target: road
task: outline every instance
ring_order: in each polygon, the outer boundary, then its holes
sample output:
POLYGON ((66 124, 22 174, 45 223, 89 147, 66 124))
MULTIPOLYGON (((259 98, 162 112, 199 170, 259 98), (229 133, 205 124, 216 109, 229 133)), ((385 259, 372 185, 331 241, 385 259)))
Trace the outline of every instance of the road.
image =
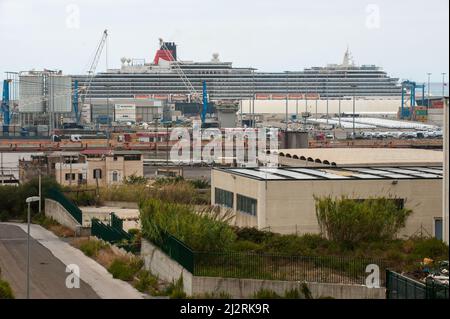
MULTIPOLYGON (((73 298, 80 299, 91 298, 114 299, 143 299, 144 295, 132 287, 129 283, 116 279, 102 266, 95 261, 39 225, 31 225, 31 235, 34 239, 31 248, 31 256, 32 298, 62 298, 66 299, 73 298), (69 274, 65 272, 67 265, 76 265, 79 269, 81 285, 79 289, 67 289, 65 285, 66 279, 69 274)), ((19 299, 25 296, 26 279, 25 275, 26 263, 26 224, 0 223, 0 266, 2 270, 2 275, 11 285, 13 290, 19 299)))
MULTIPOLYGON (((68 273, 65 272, 66 266, 58 259, 46 248, 33 238, 30 243, 30 274, 30 297, 40 299, 95 299, 99 297, 89 285, 80 280, 80 289, 68 289, 65 284, 68 273)), ((11 286, 16 298, 26 298, 26 276, 27 254, 27 234, 19 226, 0 224, 0 267, 2 271, 2 276, 11 286)))

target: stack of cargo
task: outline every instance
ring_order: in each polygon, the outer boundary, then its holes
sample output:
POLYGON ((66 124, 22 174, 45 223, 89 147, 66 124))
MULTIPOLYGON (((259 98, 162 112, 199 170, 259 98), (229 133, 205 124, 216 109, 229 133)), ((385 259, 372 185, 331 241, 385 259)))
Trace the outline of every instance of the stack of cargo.
POLYGON ((428 120, 428 112, 426 107, 415 107, 414 110, 414 118, 416 121, 425 122, 428 120))

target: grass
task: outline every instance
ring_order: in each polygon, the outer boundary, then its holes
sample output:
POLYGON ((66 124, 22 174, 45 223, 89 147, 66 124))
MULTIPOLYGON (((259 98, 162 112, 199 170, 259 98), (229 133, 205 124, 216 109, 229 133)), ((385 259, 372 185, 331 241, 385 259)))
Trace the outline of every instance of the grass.
POLYGON ((72 245, 81 250, 85 255, 94 259, 99 255, 100 251, 101 251, 109 246, 109 245, 101 241, 94 239, 77 239, 73 241, 72 245))
POLYGON ((116 259, 112 261, 111 265, 108 267, 108 271, 112 274, 114 278, 130 282, 134 280, 136 275, 140 271, 143 266, 143 260, 135 257, 131 258, 127 257, 116 258, 116 259))
POLYGON ((158 278, 150 273, 149 271, 145 270, 141 270, 136 274, 136 279, 133 285, 139 291, 144 293, 146 292, 152 294, 150 295, 155 295, 159 288, 158 283, 158 278))
POLYGON ((273 291, 268 289, 261 289, 254 294, 253 297, 255 299, 313 299, 312 295, 306 283, 302 283, 300 289, 296 288, 291 289, 286 291, 283 295, 280 295, 273 291))
POLYGON ((75 236, 75 232, 69 228, 62 225, 53 219, 46 216, 42 213, 37 215, 33 218, 32 222, 37 224, 54 233, 56 236, 64 238, 70 238, 75 236))
POLYGON ((186 294, 184 293, 183 286, 183 278, 182 276, 176 281, 174 281, 167 286, 163 293, 163 295, 169 296, 169 298, 174 299, 184 299, 186 298, 186 294))
POLYGON ((218 210, 207 210, 200 212, 196 211, 192 206, 169 203, 160 200, 150 199, 140 204, 140 218, 142 225, 142 235, 153 242, 161 242, 162 238, 162 231, 170 233, 185 243, 194 250, 201 251, 222 251, 227 250, 234 241, 236 236, 232 229, 227 223, 228 216, 222 216, 218 210))

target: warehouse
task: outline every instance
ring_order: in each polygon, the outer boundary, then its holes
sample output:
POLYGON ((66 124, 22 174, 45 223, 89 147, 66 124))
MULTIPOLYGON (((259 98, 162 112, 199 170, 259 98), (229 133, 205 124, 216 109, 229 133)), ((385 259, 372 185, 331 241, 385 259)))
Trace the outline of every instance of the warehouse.
POLYGON ((442 166, 444 156, 442 151, 434 150, 391 148, 321 148, 305 149, 282 149, 271 152, 275 155, 279 155, 279 164, 289 166, 350 166, 387 166, 391 165, 396 166, 442 166))
POLYGON ((211 199, 213 204, 221 206, 235 213, 235 225, 242 227, 256 227, 260 229, 269 229, 274 232, 285 234, 295 233, 300 234, 320 232, 316 217, 314 196, 323 197, 327 196, 338 197, 345 196, 356 199, 364 199, 378 197, 386 197, 398 199, 407 208, 413 210, 407 221, 405 228, 401 230, 400 236, 411 236, 419 234, 442 238, 442 166, 425 166, 403 167, 385 166, 381 167, 312 168, 214 168, 211 174, 211 199))

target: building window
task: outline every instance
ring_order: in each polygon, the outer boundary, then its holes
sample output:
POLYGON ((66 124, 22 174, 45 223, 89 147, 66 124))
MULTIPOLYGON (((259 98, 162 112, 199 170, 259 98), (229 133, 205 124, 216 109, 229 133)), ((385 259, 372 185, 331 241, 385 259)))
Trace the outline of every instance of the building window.
POLYGON ((252 198, 237 194, 237 210, 242 212, 245 213, 255 216, 257 215, 257 200, 252 198))
POLYGON ((141 155, 124 155, 124 160, 127 161, 140 161, 141 159, 141 155))
POLYGON ((75 173, 69 174, 71 173, 66 173, 65 175, 65 179, 66 181, 73 180, 71 181, 75 180, 76 173, 75 175, 75 173))
POLYGON ((101 179, 102 177, 102 170, 100 169, 94 169, 93 172, 93 178, 96 179, 101 179))
POLYGON ((118 180, 118 173, 117 171, 113 171, 112 174, 112 180, 113 182, 117 182, 118 180))
POLYGON ((443 222, 442 218, 435 218, 434 223, 434 237, 437 239, 442 241, 443 239, 443 222))
POLYGON ((215 188, 215 204, 217 205, 221 205, 229 208, 233 208, 233 193, 228 191, 223 190, 218 188, 215 188))

